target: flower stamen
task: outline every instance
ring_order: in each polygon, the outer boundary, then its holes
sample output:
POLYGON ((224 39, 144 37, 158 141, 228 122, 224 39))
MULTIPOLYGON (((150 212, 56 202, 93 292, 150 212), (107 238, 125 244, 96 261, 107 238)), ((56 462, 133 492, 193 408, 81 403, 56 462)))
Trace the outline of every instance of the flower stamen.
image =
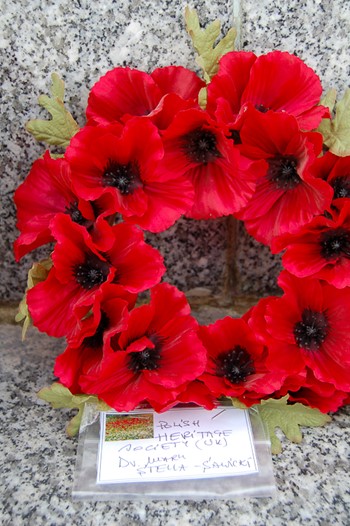
POLYGON ((221 155, 217 148, 217 139, 215 134, 209 130, 197 128, 186 135, 183 139, 183 149, 190 161, 202 164, 206 164, 213 161, 221 155))
POLYGON ((160 350, 157 348, 146 348, 142 351, 138 352, 131 352, 129 355, 129 368, 135 373, 145 370, 154 370, 158 369, 161 356, 160 355, 160 350))
POLYGON ((350 258, 350 233, 341 227, 336 229, 330 230, 321 234, 320 238, 321 254, 322 257, 328 260, 341 256, 348 258, 350 258))
POLYGON ((100 285, 106 281, 109 271, 109 265, 105 262, 96 257, 88 255, 83 263, 79 264, 74 268, 74 272, 75 278, 78 284, 82 286, 84 289, 89 290, 95 287, 100 285))
POLYGON ((325 313, 306 308, 302 314, 302 320, 296 323, 294 327, 294 335, 297 345, 302 348, 313 351, 318 350, 327 337, 329 330, 328 320, 325 313))
POLYGON ((104 170, 102 177, 102 182, 103 186, 111 186, 117 188, 122 195, 128 195, 133 193, 136 188, 140 185, 140 175, 138 167, 135 163, 130 162, 126 164, 121 164, 113 160, 109 160, 104 170))
POLYGON ((220 354, 217 358, 217 372, 218 376, 223 376, 233 384, 237 384, 245 381, 247 377, 254 373, 255 369, 253 361, 246 349, 237 345, 231 351, 220 354))
POLYGON ((298 163, 296 158, 292 156, 278 156, 276 157, 267 159, 268 165, 268 170, 267 174, 270 180, 275 184, 276 188, 286 190, 290 190, 296 187, 301 181, 297 171, 297 167, 298 163))

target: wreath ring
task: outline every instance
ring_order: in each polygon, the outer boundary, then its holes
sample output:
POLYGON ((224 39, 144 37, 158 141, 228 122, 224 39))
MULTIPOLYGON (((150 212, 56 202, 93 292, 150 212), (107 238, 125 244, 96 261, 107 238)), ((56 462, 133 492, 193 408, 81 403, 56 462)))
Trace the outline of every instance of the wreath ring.
POLYGON ((160 412, 180 403, 195 403, 211 410, 219 397, 230 397, 237 406, 265 405, 269 400, 302 404, 312 411, 327 413, 349 403, 350 329, 350 153, 340 146, 341 120, 350 109, 346 99, 338 103, 334 118, 335 94, 331 91, 321 103, 322 86, 315 72, 296 56, 277 50, 258 57, 253 52, 233 51, 234 32, 230 31, 217 47, 199 27, 197 13, 187 9, 186 23, 204 71, 204 80, 183 66, 169 66, 147 73, 126 67, 117 67, 103 75, 91 89, 86 112, 87 124, 80 129, 63 104, 64 84, 55 73, 52 77, 52 97, 41 96, 38 101, 53 115, 50 121, 31 120, 26 127, 37 139, 66 149, 64 155, 54 155, 47 150, 15 193, 20 234, 14 247, 17 260, 37 247, 54 241, 51 257, 34 265, 29 273, 27 290, 17 318, 24 321, 24 332, 31 321, 42 332, 68 340, 66 350, 56 359, 54 371, 60 382, 41 391, 40 396, 48 401, 68 395, 80 402, 92 396, 118 411, 130 411, 144 401, 160 412), (283 252, 283 268, 278 281, 284 295, 262 299, 240 319, 227 317, 207 326, 199 326, 192 315, 185 295, 174 286, 160 282, 166 269, 160 252, 145 242, 143 231, 164 232, 183 215, 198 220, 229 216, 243 221, 249 234, 276 253, 283 252), (150 289, 149 303, 135 305, 139 294, 150 289))

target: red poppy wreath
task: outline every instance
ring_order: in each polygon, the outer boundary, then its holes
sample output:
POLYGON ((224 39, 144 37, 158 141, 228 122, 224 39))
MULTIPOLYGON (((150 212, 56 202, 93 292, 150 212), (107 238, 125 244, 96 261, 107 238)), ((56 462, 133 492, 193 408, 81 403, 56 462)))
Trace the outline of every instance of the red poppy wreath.
MULTIPOLYGON (((335 92, 329 92, 321 103, 322 87, 317 74, 300 59, 287 52, 274 51, 257 57, 253 52, 233 51, 235 33, 231 29, 216 47, 213 25, 201 30, 195 10, 186 9, 186 24, 204 72, 205 81, 183 66, 168 66, 148 73, 122 66, 107 72, 91 89, 86 112, 87 124, 80 129, 63 105, 64 85, 57 75, 52 76, 52 97, 40 97, 39 102, 53 115, 50 121, 31 120, 27 129, 40 141, 66 149, 62 156, 45 151, 15 194, 20 234, 14 246, 16 260, 40 246, 55 243, 50 257, 34 265, 29 273, 28 288, 17 317, 27 330, 30 320, 41 332, 66 339, 67 348, 55 361, 54 374, 60 380, 39 394, 54 405, 81 408, 87 400, 122 411, 130 411, 145 402, 159 412, 181 403, 193 403, 211 410, 223 396, 239 407, 257 406, 273 431, 275 426, 285 427, 279 415, 296 424, 321 425, 330 418, 322 413, 333 412, 350 401, 350 151, 342 120, 350 117, 350 92, 335 107, 335 92), (249 234, 276 253, 281 252, 284 268, 277 281, 284 294, 263 299, 240 319, 227 317, 207 326, 200 326, 192 315, 185 294, 161 280, 165 270, 161 254, 145 242, 143 231, 163 232, 183 216, 195 219, 209 219, 232 215, 243 222, 249 234), (149 304, 139 304, 138 294, 150 290, 149 304)), ((69 427, 72 434, 80 422, 78 416, 69 427)))

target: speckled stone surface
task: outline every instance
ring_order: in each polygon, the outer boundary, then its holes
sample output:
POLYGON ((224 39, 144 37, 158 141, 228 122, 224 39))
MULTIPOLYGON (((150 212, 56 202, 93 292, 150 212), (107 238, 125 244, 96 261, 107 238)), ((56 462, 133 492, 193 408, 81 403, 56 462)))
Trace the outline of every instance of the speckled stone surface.
POLYGON ((65 437, 64 429, 69 414, 62 410, 54 410, 36 398, 35 392, 52 382, 52 370, 55 356, 63 350, 63 342, 44 336, 31 329, 25 344, 21 343, 19 327, 0 325, 1 358, 0 392, 1 408, 0 513, 0 525, 5 526, 183 526, 191 525, 200 526, 290 526, 304 525, 317 526, 348 526, 350 522, 350 482, 348 473, 350 457, 349 406, 338 413, 330 424, 323 428, 305 429, 303 445, 284 442, 284 451, 273 460, 278 493, 274 498, 230 500, 174 501, 150 501, 146 500, 110 502, 72 501, 71 497, 77 440, 65 437))
MULTIPOLYGON (((27 174, 33 161, 43 152, 44 147, 35 143, 23 127, 25 122, 40 115, 44 118, 47 114, 36 105, 38 94, 48 92, 51 71, 58 71, 66 82, 66 103, 76 119, 83 124, 88 91, 101 74, 114 66, 124 64, 149 71, 158 66, 177 63, 194 69, 194 55, 184 28, 182 14, 186 0, 175 2, 168 0, 105 0, 99 3, 88 0, 9 0, 3 3, 0 18, 1 89, 0 128, 1 147, 0 160, 2 206, 0 208, 0 296, 2 300, 19 300, 25 285, 27 269, 43 252, 24 258, 21 266, 15 263, 12 254, 12 243, 16 236, 15 223, 15 212, 12 200, 14 190, 27 174)), ((241 42, 244 49, 260 53, 275 49, 283 49, 296 53, 315 69, 320 76, 325 88, 335 86, 340 92, 349 84, 350 61, 349 44, 350 22, 350 2, 342 0, 261 0, 242 0, 242 19, 241 42)), ((208 287, 213 293, 222 286, 226 258, 227 234, 225 221, 219 220, 204 224, 182 220, 174 228, 152 240, 164 254, 169 267, 167 278, 184 290, 200 286, 208 287)), ((277 275, 280 269, 280 259, 250 239, 241 226, 237 256, 237 267, 240 273, 239 292, 262 294, 274 289, 277 275)), ((203 24, 218 18, 222 19, 224 32, 232 24, 233 6, 239 4, 239 0, 197 0, 191 4, 196 7, 203 24)))

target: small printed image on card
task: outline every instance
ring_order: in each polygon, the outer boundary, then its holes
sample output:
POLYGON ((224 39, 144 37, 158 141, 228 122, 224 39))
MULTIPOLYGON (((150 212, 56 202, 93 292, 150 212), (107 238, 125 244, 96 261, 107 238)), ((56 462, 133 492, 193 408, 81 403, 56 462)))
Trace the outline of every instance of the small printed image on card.
POLYGON ((103 484, 158 480, 161 481, 191 478, 204 478, 251 474, 258 472, 256 457, 249 416, 247 411, 222 406, 210 411, 200 408, 175 408, 160 414, 148 409, 141 409, 134 412, 121 414, 102 412, 100 422, 101 430, 97 471, 97 484, 103 484))
POLYGON ((153 413, 136 413, 132 414, 124 414, 120 415, 106 414, 105 441, 117 441, 132 440, 149 439, 154 438, 154 422, 153 413))

